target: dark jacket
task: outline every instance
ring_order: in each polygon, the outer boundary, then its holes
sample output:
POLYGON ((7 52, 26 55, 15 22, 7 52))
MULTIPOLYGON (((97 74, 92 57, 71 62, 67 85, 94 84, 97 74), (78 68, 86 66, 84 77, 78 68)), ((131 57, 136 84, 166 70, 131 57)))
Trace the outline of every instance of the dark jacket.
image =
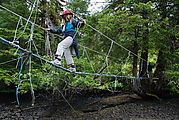
POLYGON ((58 34, 62 33, 63 34, 63 38, 61 39, 64 39, 69 36, 71 36, 73 39, 73 44, 72 45, 74 48, 77 58, 80 58, 80 54, 78 48, 78 41, 76 39, 76 35, 75 28, 80 28, 84 26, 84 23, 79 21, 75 19, 72 20, 72 25, 69 20, 68 22, 67 22, 65 26, 66 27, 64 32, 62 31, 63 27, 62 25, 59 29, 56 30, 52 28, 50 30, 51 33, 55 33, 58 34))

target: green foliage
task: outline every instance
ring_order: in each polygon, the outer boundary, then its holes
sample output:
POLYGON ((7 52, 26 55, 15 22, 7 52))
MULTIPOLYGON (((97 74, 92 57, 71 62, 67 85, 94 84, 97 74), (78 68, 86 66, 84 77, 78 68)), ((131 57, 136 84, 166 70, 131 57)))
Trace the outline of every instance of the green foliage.
POLYGON ((107 82, 106 84, 99 86, 99 89, 105 90, 107 90, 105 89, 110 90, 116 87, 117 88, 122 88, 123 86, 123 84, 117 81, 116 82, 114 81, 112 82, 107 82))
MULTIPOLYGON (((165 71, 166 76, 167 74, 167 80, 168 78, 167 82, 168 80, 168 89, 174 92, 179 93, 179 70, 178 72, 179 68, 179 64, 177 63, 175 64, 173 64, 169 65, 169 67, 167 71, 165 71)), ((175 54, 176 58, 175 60, 178 61, 179 57, 179 49, 177 49, 174 54, 175 54)))
MULTIPOLYGON (((13 39, 15 30, 13 30, 6 28, 0 28, 0 34, 2 38, 3 36, 3 38, 12 40, 13 39)), ((1 43, 0 43, 1 46, 3 44, 1 43)))
POLYGON ((12 72, 14 71, 10 70, 5 70, 1 68, 0 71, 0 80, 2 83, 8 86, 12 84, 13 82, 14 84, 16 79, 13 78, 16 76, 12 75, 12 72), (4 82, 2 82, 2 81, 3 81, 4 82))
POLYGON ((82 17, 88 14, 90 12, 87 11, 89 4, 89 0, 70 0, 72 1, 68 3, 67 8, 71 10, 72 10, 72 12, 81 17, 82 17))
MULTIPOLYGON (((173 91, 174 92, 179 93, 179 72, 174 70, 169 70, 171 71, 164 72, 166 73, 168 77, 167 76, 168 80, 168 84, 169 90, 173 91)), ((178 66, 175 68, 179 68, 179 67, 178 63, 176 66, 178 66)))
MULTIPOLYGON (((94 79, 94 76, 90 76, 86 75, 82 76, 83 75, 77 75, 73 77, 71 81, 70 86, 74 87, 75 86, 82 88, 91 88, 106 89, 113 88, 115 84, 114 82, 115 80, 113 78, 109 77, 99 77, 98 75, 97 79, 94 79)), ((95 62, 98 61, 102 61, 100 60, 96 60, 92 61, 92 59, 89 64, 89 62, 85 57, 84 55, 82 59, 76 60, 77 61, 76 66, 78 71, 82 71, 86 73, 95 73, 105 64, 103 64, 100 62, 95 62), (95 71, 93 71, 92 67, 91 69, 92 65, 95 69, 95 71)), ((126 67, 127 66, 122 66, 116 63, 108 63, 114 65, 110 65, 101 73, 104 74, 112 74, 117 75, 115 74, 122 75, 130 75, 127 73, 124 72, 126 71, 121 71, 122 69, 122 67, 126 67), (114 67, 115 65, 115 69, 114 67)), ((123 87, 122 83, 121 83, 117 81, 116 83, 116 87, 123 87)))
MULTIPOLYGON (((87 9, 90 1, 78 0, 72 0, 68 5, 69 8, 80 16, 86 15, 87 23, 118 43, 131 51, 137 46, 132 45, 135 41, 138 46, 138 54, 140 54, 143 48, 147 48, 149 52, 149 61, 157 62, 158 52, 160 49, 164 54, 164 59, 166 63, 165 73, 167 77, 166 81, 165 81, 169 89, 178 93, 179 86, 178 75, 178 50, 177 52, 179 35, 178 28, 178 16, 177 12, 178 8, 178 2, 173 1, 174 4, 168 4, 169 9, 165 10, 158 7, 167 3, 160 1, 150 2, 144 2, 141 0, 135 0, 113 1, 114 3, 108 9, 104 9, 101 13, 97 13, 93 15, 88 15, 87 9), (166 16, 162 15, 166 12, 166 16), (147 37, 148 41, 144 38, 147 37)), ((97 53, 81 47, 79 48, 83 56, 79 59, 74 59, 77 71, 89 73, 98 73, 101 68, 108 64, 107 68, 102 71, 102 74, 111 74, 125 76, 132 76, 132 62, 133 55, 118 45, 113 45, 108 58, 108 60, 104 54, 108 54, 112 42, 86 25, 86 26, 80 29, 78 39, 79 43, 103 54, 103 55, 97 53)), ((58 88, 63 88, 67 87, 70 88, 79 87, 82 89, 90 88, 109 89, 116 87, 124 87, 125 84, 120 82, 115 82, 115 78, 105 77, 100 77, 94 78, 94 76, 84 75, 78 75, 62 71, 53 67, 34 58, 33 57, 31 76, 32 74, 32 81, 34 89, 37 90, 41 89, 52 90, 58 88)), ((37 14, 37 23, 44 27, 44 15, 48 14, 54 24, 57 25, 60 23, 59 14, 62 10, 60 0, 52 0, 48 1, 44 0, 40 2, 39 10, 37 14)), ((0 36, 8 40, 13 41, 16 27, 19 18, 0 8, 0 36)), ((0 65, 0 81, 1 85, 0 89, 6 89, 7 86, 17 86, 17 77, 19 69, 19 65, 17 69, 16 66, 17 61, 6 64, 0 65)), ((26 0, 13 0, 9 1, 3 0, 0 4, 21 15, 28 19, 30 8, 34 0, 28 0, 28 5, 26 0)), ((45 52, 45 44, 44 31, 37 27, 34 28, 33 41, 37 49, 33 46, 32 50, 34 54, 38 48, 38 54, 46 59, 52 59, 47 56, 43 56, 45 52)), ((21 74, 21 80, 20 93, 27 93, 30 89, 30 85, 29 81, 30 77, 29 72, 29 62, 27 57, 24 63, 23 71, 21 74)), ((17 50, 1 43, 0 44, 0 61, 5 62, 9 60, 19 57, 13 53, 17 50)), ((28 42, 30 36, 31 24, 28 24, 24 34, 21 36, 19 45, 24 48, 29 49, 28 42)), ((59 37, 54 37, 54 40, 51 40, 52 50, 55 51, 59 41, 59 37)), ((18 26, 17 36, 21 35, 26 23, 23 19, 21 24, 18 26)), ((69 68, 65 64, 65 62, 63 62, 64 67, 69 68)), ((172 0, 167 2, 172 3, 172 0)), ((35 17, 33 16, 31 20, 35 17)))
POLYGON ((99 86, 100 85, 100 81, 98 80, 93 80, 93 77, 91 76, 82 76, 76 75, 78 76, 73 77, 73 81, 69 84, 71 87, 75 86, 76 88, 76 86, 81 88, 82 89, 95 88, 99 86))
MULTIPOLYGON (((108 89, 113 88, 115 84, 113 79, 103 77, 99 79, 94 79, 94 76, 84 75, 78 75, 70 73, 65 72, 59 69, 57 69, 47 64, 39 65, 39 63, 37 63, 33 62, 32 65, 33 66, 32 71, 32 81, 34 89, 37 90, 43 89, 50 90, 58 88, 63 88, 68 86, 70 88, 79 87, 82 89, 93 88, 104 89, 108 89)), ((77 61, 76 66, 77 70, 89 73, 93 73, 94 72, 91 67, 91 64, 95 65, 94 64, 96 63, 93 61, 92 60, 90 65, 89 62, 87 59, 83 58, 83 59, 75 60, 77 61)), ((21 81, 23 81, 20 88, 21 93, 25 93, 29 90, 30 86, 29 81, 29 77, 28 68, 26 67, 25 66, 23 74, 21 76, 21 81)), ((116 82, 116 87, 123 87, 122 83, 116 82)), ((109 69, 105 72, 103 74, 109 73, 109 69)), ((114 72, 118 72, 117 67, 116 70, 113 69, 114 72)), ((46 58, 48 57, 43 56, 46 58)), ((110 73, 110 74, 114 74, 112 73, 110 73)))
MULTIPOLYGON (((11 10, 11 11, 15 11, 18 14, 22 16, 27 17, 29 12, 28 6, 27 5, 25 1, 27 0, 9 0, 5 2, 4 1, 2 5, 7 8, 11 10)), ((0 15, 1 13, 0 20, 0 28, 7 28, 12 30, 16 28, 17 22, 19 18, 13 15, 11 15, 13 14, 4 10, 0 10, 0 15)))
POLYGON ((7 47, 8 46, 2 45, 3 47, 1 48, 6 48, 5 50, 0 49, 0 62, 1 60, 0 65, 0 81, 1 85, 0 90, 5 90, 6 88, 7 87, 15 84, 17 79, 16 76, 18 71, 17 70, 15 67, 16 65, 16 61, 17 61, 15 56, 12 55, 14 54, 16 50, 11 48, 12 49, 7 49, 7 47), (9 63, 5 63, 9 61, 10 61, 9 63))

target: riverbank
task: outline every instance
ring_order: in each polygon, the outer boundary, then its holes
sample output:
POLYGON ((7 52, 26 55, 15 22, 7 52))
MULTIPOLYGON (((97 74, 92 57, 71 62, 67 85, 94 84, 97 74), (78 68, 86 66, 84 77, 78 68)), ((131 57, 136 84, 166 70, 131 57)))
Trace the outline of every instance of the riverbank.
MULTIPOLYGON (((21 103, 20 107, 18 107, 16 103, 14 94, 1 94, 0 99, 0 119, 3 120, 139 120, 147 120, 145 119, 152 120, 178 120, 179 118, 179 98, 167 98, 160 100, 162 101, 150 100, 145 100, 141 99, 130 102, 127 102, 113 106, 104 107, 92 112, 84 112, 84 108, 92 102, 104 99, 104 97, 100 95, 101 96, 93 95, 75 95, 75 96, 71 98, 67 98, 67 101, 65 100, 61 97, 57 98, 52 95, 47 95, 39 94, 36 96, 36 100, 35 105, 33 108, 31 105, 31 96, 27 95, 20 97, 21 103)), ((105 96, 106 99, 109 96, 105 96)))

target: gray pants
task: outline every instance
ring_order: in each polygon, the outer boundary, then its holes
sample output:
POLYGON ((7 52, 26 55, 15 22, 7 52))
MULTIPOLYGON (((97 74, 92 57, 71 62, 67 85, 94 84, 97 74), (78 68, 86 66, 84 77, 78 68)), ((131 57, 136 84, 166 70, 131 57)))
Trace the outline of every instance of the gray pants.
POLYGON ((73 38, 69 36, 70 37, 67 37, 59 43, 57 48, 56 55, 63 57, 63 54, 68 65, 73 64, 74 64, 74 61, 72 57, 72 50, 71 52, 72 48, 69 46, 71 46, 73 42, 73 38))

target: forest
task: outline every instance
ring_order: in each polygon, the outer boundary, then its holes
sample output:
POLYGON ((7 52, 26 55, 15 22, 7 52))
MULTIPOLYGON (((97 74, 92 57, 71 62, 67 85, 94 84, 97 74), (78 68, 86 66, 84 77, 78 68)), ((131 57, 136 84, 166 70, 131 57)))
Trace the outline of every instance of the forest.
MULTIPOLYGON (((79 94, 86 94, 86 91, 94 93, 101 91, 108 94, 131 92, 137 93, 141 97, 146 97, 146 93, 158 100, 160 96, 171 95, 179 95, 179 0, 106 0, 106 2, 96 2, 92 5, 102 4, 102 8, 90 9, 91 4, 90 0, 0 0, 0 86, 0 93, 16 94, 17 104, 20 104, 17 95, 25 95, 31 92, 32 98, 32 104, 34 104, 34 93, 59 93, 67 97, 79 94), (75 66, 78 74, 67 72, 61 69, 55 67, 47 62, 55 59, 55 54, 58 44, 62 39, 62 35, 48 32, 45 28, 53 28, 58 29, 62 21, 60 14, 63 10, 70 10, 73 14, 74 18, 80 21, 86 19, 86 26, 76 29, 76 35, 79 45, 80 57, 79 59, 74 55, 75 66), (7 40, 16 45, 31 52, 26 53, 18 48, 3 43, 2 39, 7 40), (32 53, 48 61, 46 62, 30 54, 32 53)), ((69 67, 62 57, 62 67, 66 69, 69 67)))
MULTIPOLYGON (((58 69, 40 60, 17 49, 0 42, 0 92, 14 92, 18 89, 20 94, 23 94, 33 90, 36 91, 57 91, 55 90, 69 91, 73 93, 77 93, 81 91, 97 89, 100 90, 106 90, 111 92, 118 91, 130 91, 135 86, 132 86, 132 81, 139 81, 138 78, 144 78, 147 80, 140 80, 141 87, 145 88, 149 92, 154 94, 167 93, 179 94, 179 7, 179 0, 169 0, 165 1, 161 0, 107 0, 101 11, 95 10, 89 12, 90 0, 71 0, 67 1, 59 0, 0 0, 0 37, 9 41, 13 42, 21 47, 50 61, 54 59, 54 55, 58 44, 63 36, 50 33, 44 29, 50 27, 58 29, 62 20, 60 14, 64 9, 68 9, 73 13, 75 18, 79 20, 86 19, 87 23, 83 28, 76 30, 77 35, 77 39, 79 43, 79 49, 81 56, 79 60, 74 56, 75 65, 78 72, 87 73, 93 73, 122 76, 121 78, 100 76, 86 75, 75 74, 58 69), (148 70, 149 64, 152 68, 152 70, 148 70), (135 77, 132 79, 129 77, 135 77)), ((64 68, 68 68, 64 60, 62 60, 62 65, 64 68)))

